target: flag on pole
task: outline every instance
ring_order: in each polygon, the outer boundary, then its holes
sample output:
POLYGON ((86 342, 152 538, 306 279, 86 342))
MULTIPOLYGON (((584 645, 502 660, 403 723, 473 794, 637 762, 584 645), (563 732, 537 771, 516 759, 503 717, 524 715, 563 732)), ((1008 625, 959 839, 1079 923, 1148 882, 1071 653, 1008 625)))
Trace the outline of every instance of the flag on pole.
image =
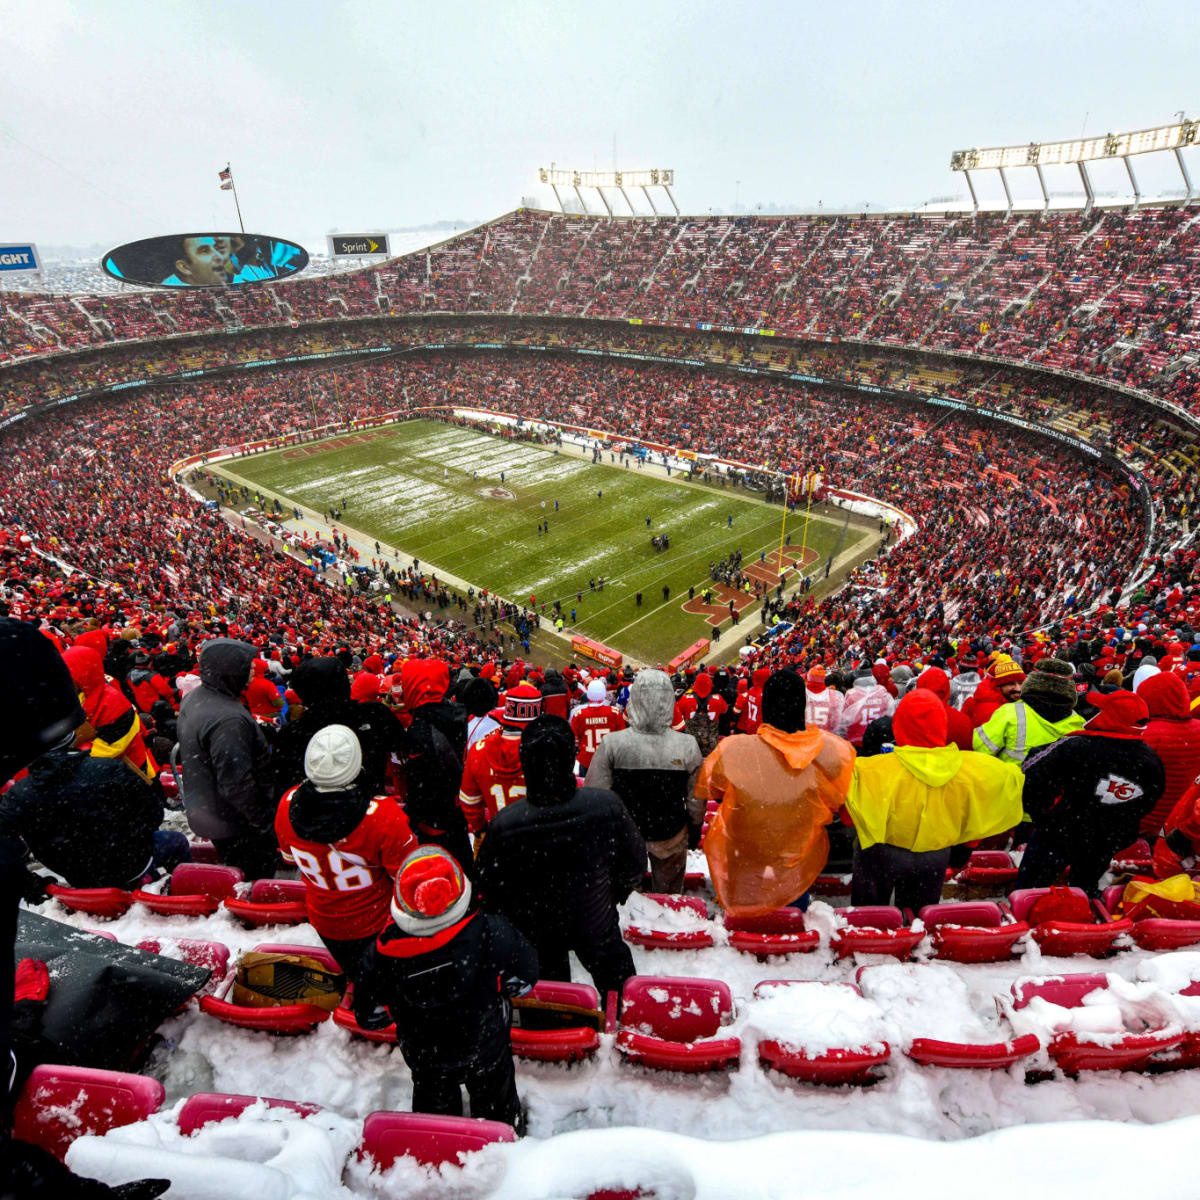
POLYGON ((219 172, 220 186, 222 190, 230 190, 234 187, 231 170, 227 167, 219 172))

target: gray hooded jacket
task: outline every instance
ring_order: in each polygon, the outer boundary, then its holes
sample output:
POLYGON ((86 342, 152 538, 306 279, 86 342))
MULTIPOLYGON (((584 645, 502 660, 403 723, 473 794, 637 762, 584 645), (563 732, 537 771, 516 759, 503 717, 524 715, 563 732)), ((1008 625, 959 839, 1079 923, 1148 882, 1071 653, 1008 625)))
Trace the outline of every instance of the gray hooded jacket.
POLYGON ((638 674, 630 690, 626 714, 630 727, 608 735, 601 741, 588 770, 585 786, 613 789, 620 796, 646 841, 662 841, 677 836, 687 824, 686 802, 692 794, 703 759, 694 736, 671 730, 675 702, 674 691, 669 677, 661 670, 643 670, 638 674))
POLYGON ((239 699, 258 651, 247 643, 222 637, 203 644, 198 668, 202 684, 183 698, 178 720, 185 811, 193 831, 204 838, 221 839, 272 830, 275 810, 267 766, 269 747, 251 713, 239 699))

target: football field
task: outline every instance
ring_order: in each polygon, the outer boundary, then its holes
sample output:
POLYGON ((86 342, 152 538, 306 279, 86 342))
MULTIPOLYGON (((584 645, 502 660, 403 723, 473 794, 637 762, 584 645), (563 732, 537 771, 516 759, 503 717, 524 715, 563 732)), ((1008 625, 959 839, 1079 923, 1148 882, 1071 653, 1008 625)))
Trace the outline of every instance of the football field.
MULTIPOLYGON (((723 644, 736 644, 753 625, 759 604, 720 588, 708 607, 700 599, 710 584, 709 566, 741 548, 744 567, 773 585, 783 512, 743 491, 734 492, 631 467, 595 464, 574 454, 428 420, 413 421, 237 460, 227 473, 294 504, 323 513, 331 507, 343 511, 339 525, 419 559, 423 569, 438 570, 526 605, 532 595, 549 616, 555 600, 561 601, 567 633, 578 632, 644 662, 665 661, 720 625, 723 644), (730 600, 746 614, 731 634, 730 600), (654 550, 651 538, 667 532, 669 549, 654 550)), ((871 538, 852 522, 843 539, 844 515, 834 511, 828 519, 812 515, 808 525, 804 560, 822 575, 825 560, 871 538)), ((784 561, 799 560, 806 518, 800 512, 787 519, 791 544, 784 561)))

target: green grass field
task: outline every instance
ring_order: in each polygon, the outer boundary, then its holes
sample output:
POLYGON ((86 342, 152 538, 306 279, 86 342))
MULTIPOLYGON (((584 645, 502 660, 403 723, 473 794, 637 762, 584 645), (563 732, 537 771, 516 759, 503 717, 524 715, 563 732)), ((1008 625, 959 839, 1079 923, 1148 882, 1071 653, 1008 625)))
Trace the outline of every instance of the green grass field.
MULTIPOLYGON (((358 445, 319 443, 237 460, 228 473, 302 506, 322 512, 331 506, 343 509, 342 525, 420 559, 422 563, 515 601, 562 602, 565 616, 577 609, 574 630, 643 661, 666 660, 713 631, 703 615, 683 611, 690 584, 700 593, 709 582, 709 565, 741 547, 745 566, 779 546, 781 511, 748 496, 613 465, 595 465, 571 454, 425 420, 414 420, 372 432, 358 445), (650 535, 669 532, 670 549, 654 551, 650 535), (604 577, 604 591, 590 592, 588 580, 604 577), (539 535, 536 527, 545 518, 550 532, 539 535), (498 488, 512 499, 488 494, 498 488), (644 605, 634 603, 640 589, 644 605)), ((843 519, 812 517, 807 531, 808 559, 822 562, 838 545, 843 519)), ((804 517, 788 521, 794 550, 802 542, 804 517)), ((737 636, 753 627, 757 606, 742 617, 737 636)), ((722 624, 722 641, 731 641, 729 619, 722 624)), ((847 538, 851 545, 863 534, 852 526, 847 538)))

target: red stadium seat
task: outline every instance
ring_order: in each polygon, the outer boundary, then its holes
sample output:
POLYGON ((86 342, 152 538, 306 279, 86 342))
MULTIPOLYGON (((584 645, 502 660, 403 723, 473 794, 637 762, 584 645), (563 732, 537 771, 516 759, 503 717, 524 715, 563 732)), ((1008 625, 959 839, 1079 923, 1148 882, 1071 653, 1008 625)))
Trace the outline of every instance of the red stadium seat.
MULTIPOLYGON (((674 950, 705 948, 714 945, 712 933, 708 929, 684 931, 642 926, 631 926, 624 931, 624 938, 633 944, 651 948, 674 950)), ((708 911, 704 900, 698 897, 652 893, 643 893, 644 897, 672 911, 692 914, 701 919, 708 921, 708 911)))
POLYGON ((936 958, 963 963, 1000 962, 1012 957, 1017 941, 1030 930, 1025 922, 1006 921, 1004 912, 998 904, 985 901, 943 903, 925 906, 919 914, 931 937, 936 958))
POLYGON ((365 1119, 358 1157, 371 1159, 376 1169, 387 1170, 401 1157, 408 1157, 425 1166, 437 1167, 446 1164, 461 1165, 464 1156, 491 1144, 516 1142, 516 1135, 511 1126, 500 1122, 472 1118, 412 1113, 376 1111, 365 1119))
POLYGON ((1036 1053, 1040 1047, 1040 1039, 1034 1034, 1026 1034, 1007 1041, 989 1044, 959 1043, 927 1038, 914 1038, 906 1054, 917 1063, 951 1068, 1002 1069, 1036 1053))
POLYGON ((353 1013, 353 984, 349 984, 341 1003, 333 1012, 333 1023, 346 1030, 353 1036, 383 1044, 396 1044, 396 1028, 394 1022, 379 1029, 366 1029, 360 1026, 353 1013))
MULTIPOLYGON (((1090 923, 1052 919, 1040 921, 1031 925, 1031 935, 1046 955, 1064 957, 1082 954, 1098 957, 1112 953, 1117 937, 1131 931, 1132 923, 1126 919, 1112 920, 1100 906, 1088 901, 1096 919, 1090 923)), ((1015 920, 1029 921, 1033 907, 1041 899, 1050 895, 1050 887, 1015 890, 1009 897, 1009 905, 1015 920)), ((1076 900, 1088 900, 1086 893, 1076 887, 1067 890, 1076 900)))
POLYGON ((195 1093, 185 1101, 176 1118, 179 1130, 187 1136, 210 1124, 239 1115, 252 1105, 260 1102, 270 1108, 279 1108, 291 1110, 303 1116, 309 1116, 321 1112, 321 1105, 248 1095, 216 1093, 195 1093))
POLYGON ((649 976, 635 976, 626 982, 622 994, 622 1008, 616 1042, 618 1051, 628 1059, 656 1069, 698 1073, 733 1066, 740 1058, 740 1038, 716 1038, 719 1028, 733 1019, 733 1000, 728 984, 713 979, 649 976))
MULTIPOLYGON (((591 1057, 600 1046, 599 1032, 594 1023, 580 1023, 557 1028, 525 1028, 514 1025, 511 1031, 511 1042, 514 1055, 527 1060, 555 1062, 572 1062, 591 1057)), ((600 996, 596 989, 589 984, 543 980, 536 984, 526 1000, 571 1006, 601 1013, 600 996)), ((537 1009, 523 1009, 522 1014, 536 1015, 537 1009)))
POLYGON ((998 891, 1011 885, 1017 879, 1018 869, 1013 863, 1011 856, 1007 851, 997 850, 977 850, 972 852, 966 865, 956 877, 959 882, 973 884, 994 886, 998 891))
MULTIPOLYGON (((225 998, 232 986, 233 979, 221 995, 203 996, 200 1001, 201 1011, 228 1024, 247 1029, 278 1034, 295 1034, 311 1032, 316 1026, 330 1018, 332 1011, 315 1005, 301 1003, 266 1007, 255 1007, 239 1004, 225 998)), ((340 973, 340 968, 328 951, 317 947, 279 943, 264 943, 254 947, 255 951, 266 953, 280 953, 304 955, 319 960, 327 969, 340 973)))
POLYGON ((125 914, 134 902, 130 892, 117 888, 94 888, 78 889, 50 883, 46 890, 55 900, 69 910, 105 919, 115 919, 125 914))
POLYGON ((226 910, 250 927, 299 924, 307 922, 306 884, 301 880, 259 879, 253 883, 248 898, 230 897, 221 902, 226 910))
POLYGON ((236 885, 244 880, 243 872, 239 868, 197 863, 182 863, 171 874, 169 891, 158 894, 139 889, 133 892, 133 898, 160 915, 208 915, 217 911, 224 899, 234 896, 236 885))
POLYGON ((839 959, 857 953, 883 954, 900 959, 905 959, 924 937, 924 931, 905 926, 900 909, 890 906, 862 906, 841 909, 838 914, 847 921, 847 926, 835 929, 830 943, 839 959))
POLYGON ((724 923, 729 935, 729 945, 742 952, 755 955, 761 959, 794 953, 809 952, 816 949, 820 941, 818 931, 807 929, 803 912, 796 908, 786 907, 762 916, 748 917, 725 917, 724 923))
POLYGON ((160 1107, 165 1097, 165 1089, 158 1080, 141 1075, 88 1068, 43 1064, 34 1068, 13 1111, 13 1137, 40 1146, 62 1160, 71 1142, 86 1134, 102 1134, 112 1129, 146 1119, 160 1107))
MULTIPOLYGON (((1133 923, 1129 934, 1135 944, 1142 949, 1154 951, 1173 951, 1200 943, 1200 920, 1184 917, 1140 916, 1136 910, 1129 916, 1133 923)), ((1106 888, 1102 895, 1102 904, 1108 913, 1115 916, 1121 909, 1125 885, 1118 884, 1106 888)))
POLYGON ((219 989, 229 969, 230 950, 223 943, 184 938, 155 938, 141 940, 136 947, 146 953, 164 954, 168 957, 177 957, 183 961, 208 970, 212 972, 209 980, 196 995, 209 995, 219 989))

